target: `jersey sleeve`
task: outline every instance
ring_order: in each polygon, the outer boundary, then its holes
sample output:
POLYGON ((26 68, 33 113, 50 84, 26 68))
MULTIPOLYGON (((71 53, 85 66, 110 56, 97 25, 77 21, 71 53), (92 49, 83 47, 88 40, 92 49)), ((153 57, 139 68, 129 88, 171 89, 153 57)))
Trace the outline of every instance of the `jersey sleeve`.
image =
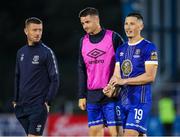
POLYGON ((120 62, 120 47, 118 47, 116 51, 115 58, 116 62, 120 62))
POLYGON ((82 48, 82 43, 83 37, 80 41, 79 55, 78 62, 78 80, 79 78, 78 85, 78 96, 79 100, 81 98, 86 98, 87 96, 87 76, 85 64, 81 53, 83 52, 81 52, 82 48))
POLYGON ((14 97, 13 101, 17 102, 18 101, 19 91, 19 74, 20 76, 19 72, 20 74, 19 65, 19 56, 17 51, 16 59, 15 72, 14 86, 14 97))
POLYGON ((114 51, 116 51, 118 47, 124 43, 124 41, 122 37, 120 36, 121 35, 115 32, 113 32, 112 40, 113 40, 114 51))
POLYGON ((148 44, 145 54, 144 58, 145 60, 145 64, 154 64, 158 65, 158 58, 157 49, 155 45, 151 43, 149 44, 148 44))
POLYGON ((57 62, 54 52, 50 49, 48 52, 47 56, 47 60, 46 62, 48 73, 50 80, 49 91, 46 97, 46 102, 50 105, 52 101, 57 93, 59 86, 59 75, 57 62))

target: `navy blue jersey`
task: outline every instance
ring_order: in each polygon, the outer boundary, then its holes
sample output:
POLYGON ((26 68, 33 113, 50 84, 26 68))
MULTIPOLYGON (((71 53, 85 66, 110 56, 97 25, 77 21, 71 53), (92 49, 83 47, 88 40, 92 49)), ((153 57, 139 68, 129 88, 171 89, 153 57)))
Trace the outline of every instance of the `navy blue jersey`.
MULTIPOLYGON (((122 45, 117 49, 116 54, 116 62, 119 62, 120 64, 120 70, 121 76, 123 79, 126 78, 131 78, 136 77, 144 73, 145 73, 145 64, 154 64, 158 65, 157 51, 156 46, 152 43, 144 39, 134 44, 130 44, 127 42, 122 45)), ((127 104, 132 105, 137 105, 138 103, 142 103, 151 102, 151 83, 146 83, 148 84, 140 85, 128 85, 123 87, 125 87, 124 92, 121 92, 121 96, 122 102, 124 102, 127 106, 127 104)))
MULTIPOLYGON (((112 98, 109 98, 104 95, 102 91, 102 89, 98 89, 93 91, 93 92, 87 90, 87 78, 86 67, 81 53, 82 47, 82 38, 80 42, 79 59, 78 65, 79 85, 79 93, 78 98, 87 98, 87 102, 90 103, 102 103, 106 102, 110 100, 112 100, 112 98)), ((89 35, 90 42, 93 43, 98 43, 104 38, 106 31, 107 30, 103 29, 98 34, 94 35, 89 35)), ((121 45, 123 42, 123 40, 119 34, 115 32, 113 32, 113 34, 112 38, 114 50, 115 52, 119 45, 121 45)))
POLYGON ((18 105, 32 105, 47 102, 49 105, 54 98, 57 92, 59 85, 59 77, 58 68, 55 56, 52 50, 48 47, 42 43, 41 42, 32 46, 26 45, 20 49, 18 50, 17 55, 16 61, 15 82, 15 93, 14 100, 17 104, 18 105))

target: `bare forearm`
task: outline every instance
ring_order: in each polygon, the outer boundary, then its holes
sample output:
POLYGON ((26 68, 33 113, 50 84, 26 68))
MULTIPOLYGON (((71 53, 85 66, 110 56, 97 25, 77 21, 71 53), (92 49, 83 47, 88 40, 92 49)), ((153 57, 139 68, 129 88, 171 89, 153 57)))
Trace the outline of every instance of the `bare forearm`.
POLYGON ((126 80, 126 84, 129 85, 140 85, 150 83, 154 81, 155 77, 153 75, 149 75, 145 73, 144 74, 137 76, 137 77, 125 79, 126 80))

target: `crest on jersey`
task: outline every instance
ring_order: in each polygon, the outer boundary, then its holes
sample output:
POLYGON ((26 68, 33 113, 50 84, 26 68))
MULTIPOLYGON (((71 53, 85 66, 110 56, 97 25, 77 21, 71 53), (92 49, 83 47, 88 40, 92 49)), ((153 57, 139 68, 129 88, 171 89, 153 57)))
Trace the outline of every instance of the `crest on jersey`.
POLYGON ((122 71, 124 76, 129 76, 132 71, 132 66, 133 68, 131 61, 129 59, 125 59, 127 60, 124 60, 121 66, 122 71))
POLYGON ((20 60, 23 61, 24 57, 24 54, 21 54, 20 60))
POLYGON ((34 55, 32 62, 32 64, 39 64, 39 55, 34 55))
POLYGON ((138 55, 140 54, 140 49, 136 49, 135 54, 138 55))
POLYGON ((152 53, 151 51, 151 60, 157 60, 158 56, 157 57, 157 52, 153 51, 152 53))
POLYGON ((132 56, 135 58, 139 58, 140 56, 141 50, 140 49, 136 49, 135 54, 132 56))
POLYGON ((41 131, 42 125, 38 124, 36 128, 36 131, 39 132, 41 131))

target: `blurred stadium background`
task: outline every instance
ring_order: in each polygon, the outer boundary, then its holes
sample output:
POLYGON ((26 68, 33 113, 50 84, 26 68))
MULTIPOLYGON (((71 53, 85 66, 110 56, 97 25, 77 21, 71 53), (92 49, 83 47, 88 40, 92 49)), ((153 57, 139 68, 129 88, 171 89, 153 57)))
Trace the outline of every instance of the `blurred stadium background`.
POLYGON ((125 37, 123 27, 124 18, 130 11, 139 11, 144 17, 145 28, 143 32, 144 37, 152 41, 158 46, 159 52, 159 66, 157 78, 155 83, 153 86, 153 108, 149 119, 148 130, 148 135, 155 136, 159 136, 163 135, 163 129, 159 117, 158 102, 163 95, 167 94, 175 102, 176 119, 173 123, 173 135, 180 136, 180 53, 180 16, 177 15, 180 13, 180 0, 55 0, 51 1, 47 0, 28 0, 8 1, 2 0, 4 4, 0 4, 0 38, 1 42, 0 51, 0 136, 24 135, 24 132, 15 118, 13 113, 13 109, 11 103, 13 96, 13 86, 16 51, 27 42, 23 32, 24 22, 26 18, 33 16, 41 18, 44 22, 44 28, 43 41, 53 49, 57 57, 59 65, 59 70, 61 74, 60 79, 61 79, 60 88, 57 96, 53 103, 44 135, 72 135, 87 135, 87 119, 85 113, 79 110, 77 104, 77 64, 79 40, 84 33, 81 27, 78 16, 79 11, 85 7, 90 6, 98 8, 100 12, 101 23, 103 27, 115 30, 121 34, 125 40, 125 37))

